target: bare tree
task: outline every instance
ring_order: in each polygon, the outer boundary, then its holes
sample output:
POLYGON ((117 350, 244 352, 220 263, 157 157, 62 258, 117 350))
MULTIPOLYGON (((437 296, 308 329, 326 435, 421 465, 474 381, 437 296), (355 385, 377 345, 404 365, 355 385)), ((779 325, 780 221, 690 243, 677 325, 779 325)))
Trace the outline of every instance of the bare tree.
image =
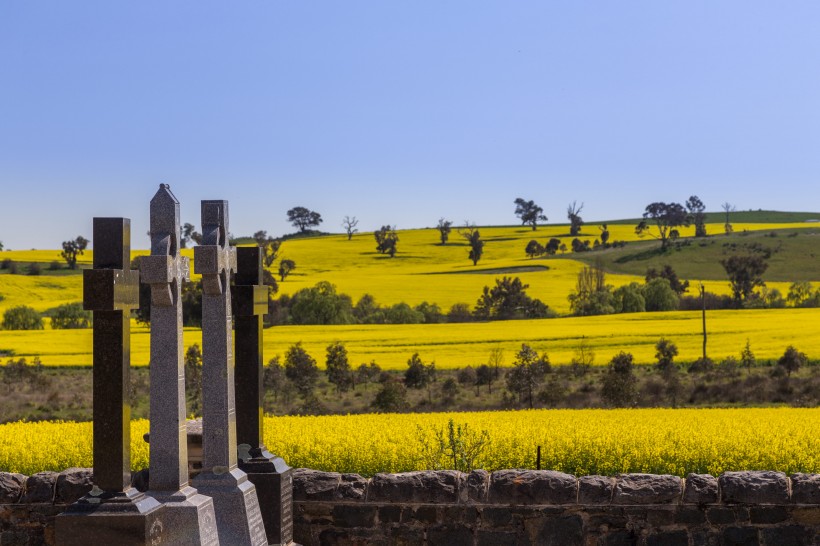
POLYGON ((725 224, 724 228, 727 235, 733 232, 733 228, 730 222, 730 213, 736 211, 736 207, 728 202, 726 202, 721 205, 721 207, 725 214, 725 224))
POLYGON ((358 220, 355 216, 351 218, 346 215, 342 222, 342 226, 345 230, 347 234, 349 240, 351 240, 354 233, 359 231, 355 228, 358 224, 358 220))
POLYGON ((483 254, 483 249, 485 242, 481 240, 479 230, 468 222, 465 222, 464 228, 460 229, 459 233, 467 240, 470 247, 469 255, 469 259, 472 260, 474 267, 477 263, 481 258, 483 254))
POLYGON ((452 221, 449 221, 442 217, 438 220, 437 228, 440 233, 441 244, 444 245, 446 244, 449 237, 451 231, 452 221))
POLYGON ((548 219, 543 213, 543 208, 539 206, 532 200, 527 201, 522 198, 518 198, 513 202, 516 206, 515 213, 521 220, 523 225, 530 225, 532 230, 536 230, 538 221, 547 221, 548 219))
POLYGON ((580 215, 584 205, 583 203, 579 206, 577 206, 577 202, 573 201, 574 202, 567 207, 567 217, 570 222, 570 236, 576 236, 580 234, 582 225, 584 223, 580 215))

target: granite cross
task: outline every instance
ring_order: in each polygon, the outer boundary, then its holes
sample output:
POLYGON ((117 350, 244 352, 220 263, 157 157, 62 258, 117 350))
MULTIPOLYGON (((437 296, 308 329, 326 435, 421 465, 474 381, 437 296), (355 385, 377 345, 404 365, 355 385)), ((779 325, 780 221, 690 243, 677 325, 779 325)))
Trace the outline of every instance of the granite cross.
POLYGON ((187 443, 186 410, 181 291, 182 283, 190 280, 189 259, 180 255, 180 205, 167 184, 161 184, 150 205, 151 255, 142 257, 140 263, 142 282, 151 286, 150 401, 150 448, 149 494, 165 504, 168 527, 167 537, 175 544, 195 546, 219 544, 213 500, 189 486, 187 443))
POLYGON ((55 519, 56 543, 61 546, 82 546, 92 543, 137 546, 162 543, 164 527, 160 502, 131 487, 130 464, 130 311, 138 306, 139 271, 130 270, 130 220, 125 218, 93 218, 93 270, 83 270, 83 303, 85 309, 93 311, 93 442, 94 488, 55 519))
POLYGON ((239 445, 239 468, 247 473, 250 480, 256 487, 268 540, 273 544, 292 544, 293 532, 292 509, 292 470, 282 458, 273 456, 264 445, 263 401, 264 397, 263 374, 263 316, 268 311, 268 287, 263 284, 262 252, 259 246, 237 248, 237 272, 233 289, 236 313, 235 337, 236 345, 236 362, 237 438, 239 445))
POLYGON ((266 546, 267 540, 255 488, 246 475, 237 465, 237 453, 231 294, 230 286, 231 274, 236 271, 236 250, 228 243, 228 203, 224 201, 202 201, 202 244, 195 247, 194 255, 195 271, 202 275, 203 294, 202 300, 203 364, 202 380, 203 402, 203 470, 194 480, 194 485, 203 493, 214 498, 220 542, 224 544, 266 546))

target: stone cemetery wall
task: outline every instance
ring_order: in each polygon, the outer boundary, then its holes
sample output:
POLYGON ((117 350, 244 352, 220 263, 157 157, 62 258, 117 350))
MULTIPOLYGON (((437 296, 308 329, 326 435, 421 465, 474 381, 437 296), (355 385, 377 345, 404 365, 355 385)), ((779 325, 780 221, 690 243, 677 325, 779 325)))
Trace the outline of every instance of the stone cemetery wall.
MULTIPOLYGON (((707 475, 691 475, 686 478, 631 473, 614 478, 597 476, 576 477, 552 471, 506 470, 489 473, 480 470, 467 474, 451 471, 379 474, 369 480, 354 474, 342 474, 300 469, 294 475, 294 504, 295 540, 306 546, 316 544, 369 544, 492 545, 533 544, 571 546, 602 545, 688 546, 693 545, 820 545, 820 475, 800 474, 789 476, 776 472, 729 472, 717 478, 707 475)), ((0 546, 54 544, 54 517, 90 489, 90 469, 71 469, 61 473, 45 472, 28 477, 18 474, 0 473, 0 546)))

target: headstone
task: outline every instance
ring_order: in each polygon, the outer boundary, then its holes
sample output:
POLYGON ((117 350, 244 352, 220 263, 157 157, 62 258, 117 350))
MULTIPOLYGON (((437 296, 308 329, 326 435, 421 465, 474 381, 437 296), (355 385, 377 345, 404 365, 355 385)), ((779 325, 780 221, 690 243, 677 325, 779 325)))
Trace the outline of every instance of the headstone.
POLYGON ((93 218, 93 269, 84 271, 83 285, 84 309, 93 311, 93 489, 55 520, 56 544, 63 546, 86 546, 90 544, 117 544, 123 546, 169 544, 164 540, 166 528, 160 503, 131 487, 130 458, 130 311, 138 306, 139 271, 130 270, 130 220, 125 218, 93 218))
POLYGON ((250 481, 255 485, 268 540, 271 544, 284 545, 293 544, 292 491, 292 470, 281 457, 276 457, 269 452, 264 443, 263 399, 264 395, 263 377, 263 316, 268 310, 268 287, 263 284, 262 255, 259 246, 237 248, 237 271, 233 293, 236 311, 235 338, 236 361, 237 439, 239 446, 239 468, 248 474, 250 481))
POLYGON ((195 247, 195 271, 202 275, 202 326, 203 348, 202 390, 203 400, 203 470, 192 483, 200 492, 213 498, 216 511, 220 543, 233 546, 268 546, 255 488, 246 475, 237 465, 237 452, 231 296, 230 284, 231 276, 236 270, 236 251, 228 244, 228 203, 224 201, 202 201, 202 244, 195 247))
POLYGON ((214 546, 219 544, 213 500, 189 486, 187 442, 185 383, 185 370, 183 360, 183 336, 181 291, 182 283, 190 280, 189 259, 180 255, 180 205, 167 184, 162 184, 151 201, 150 216, 151 255, 142 257, 140 263, 142 282, 151 286, 150 383, 150 435, 149 494, 165 505, 166 538, 173 544, 189 546, 214 546))

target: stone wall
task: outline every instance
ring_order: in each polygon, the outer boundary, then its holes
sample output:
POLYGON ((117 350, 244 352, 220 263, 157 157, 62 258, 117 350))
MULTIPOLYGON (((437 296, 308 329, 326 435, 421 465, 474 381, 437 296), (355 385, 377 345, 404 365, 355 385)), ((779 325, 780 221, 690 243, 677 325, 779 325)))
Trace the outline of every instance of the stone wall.
MULTIPOLYGON (((717 478, 706 475, 689 475, 686 479, 665 475, 629 474, 616 477, 590 476, 578 477, 552 471, 506 470, 491 473, 477 471, 467 474, 451 471, 379 474, 369 480, 357 475, 298 469, 294 476, 294 505, 295 539, 302 544, 406 544, 503 546, 508 545, 613 546, 617 545, 674 546, 715 545, 820 546, 820 475, 800 474, 789 476, 776 472, 728 472, 717 478)), ((61 473, 45 472, 28 477, 18 474, 0 473, 0 546, 54 544, 53 517, 91 488, 91 470, 71 469, 61 473)))

